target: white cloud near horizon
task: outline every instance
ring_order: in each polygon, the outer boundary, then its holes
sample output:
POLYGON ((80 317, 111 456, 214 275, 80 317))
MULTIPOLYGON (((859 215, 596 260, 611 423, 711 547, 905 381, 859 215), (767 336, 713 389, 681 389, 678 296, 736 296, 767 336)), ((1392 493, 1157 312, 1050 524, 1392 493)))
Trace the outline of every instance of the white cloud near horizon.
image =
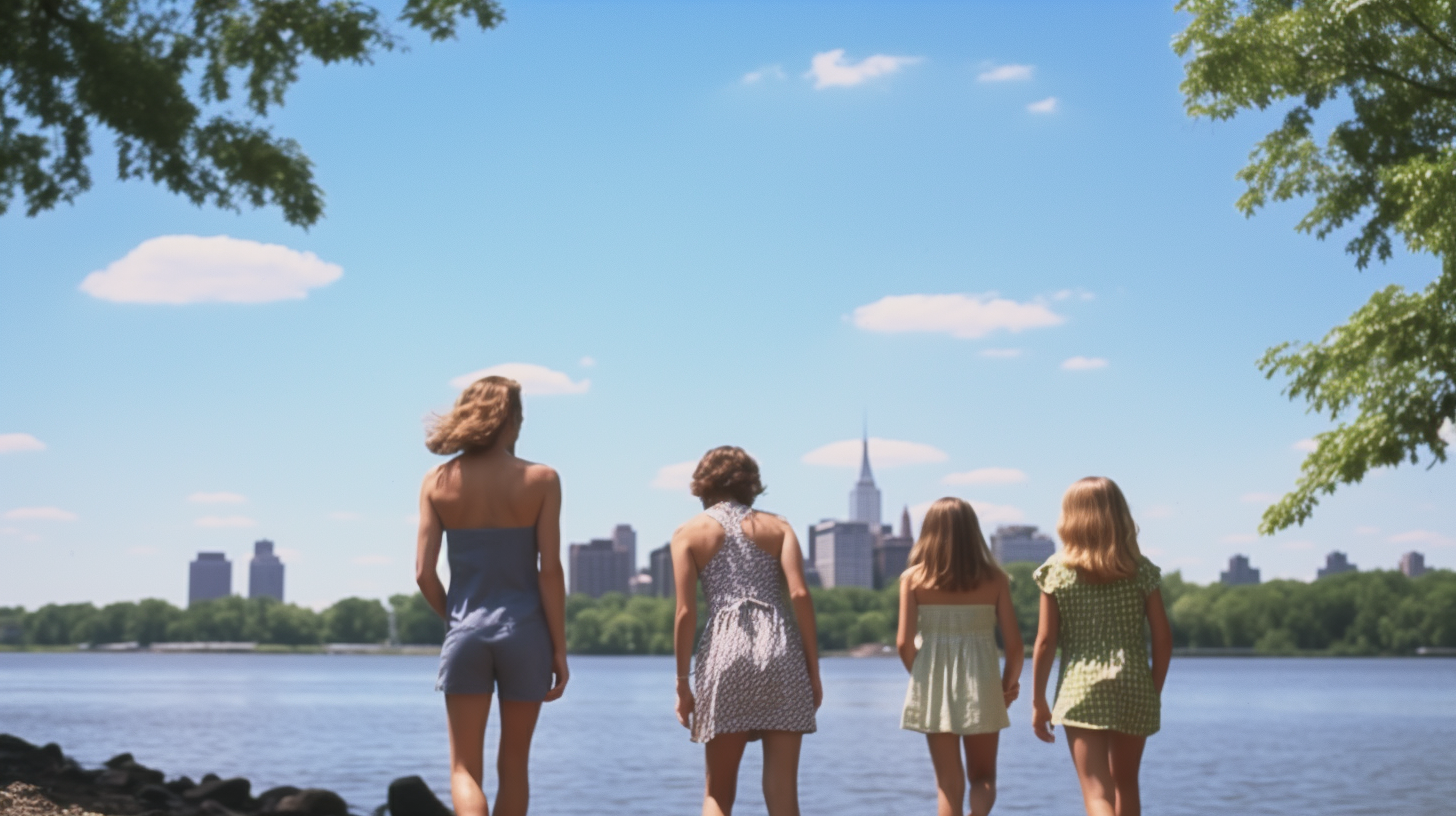
POLYGON ((1242 533, 1244 534, 1232 534, 1221 536, 1218 542, 1226 544, 1241 544, 1252 543, 1258 540, 1257 534, 1242 533))
POLYGON ((1020 483, 1027 481, 1027 476, 1022 470, 1011 468, 987 467, 961 472, 948 473, 941 480, 941 484, 956 485, 996 485, 1020 483))
POLYGON ((578 362, 579 366, 584 367, 594 367, 597 362, 592 356, 583 356, 578 362))
POLYGON ((0 454, 20 452, 41 451, 46 449, 46 445, 42 441, 30 434, 24 433, 7 433, 0 435, 0 454))
POLYGON ((1352 532, 1357 535, 1372 535, 1379 534, 1381 531, 1379 527, 1367 525, 1356 526, 1352 532))
MULTIPOLYGON (((976 500, 966 500, 971 504, 982 527, 982 533, 988 536, 994 531, 989 525, 1014 524, 1025 521, 1025 514, 1020 508, 1009 505, 1002 505, 976 500)), ((912 518, 912 526, 918 530, 922 528, 924 516, 934 501, 928 501, 909 506, 909 511, 912 518)))
POLYGON ((1074 356, 1063 361, 1060 366, 1063 370, 1074 371, 1083 371, 1101 369, 1107 367, 1110 363, 1104 358, 1100 358, 1080 356, 1074 356))
POLYGON ((586 393, 590 387, 590 379, 574 381, 567 374, 543 366, 527 363, 503 363, 452 378, 448 383, 454 388, 462 390, 479 379, 491 375, 507 377, 520 383, 524 394, 534 396, 579 394, 586 393))
POLYGON ((393 558, 385 555, 369 554, 354 557, 351 561, 354 565, 369 566, 383 566, 393 563, 393 558))
POLYGON ((766 80, 783 80, 787 78, 786 73, 780 65, 775 64, 762 67, 744 74, 740 80, 742 84, 757 84, 766 80))
MULTIPOLYGON (((870 437, 869 442, 869 454, 872 468, 888 468, 914 464, 925 464, 945 461, 949 458, 947 453, 930 445, 914 442, 870 437)), ((829 443, 804 454, 800 461, 813 465, 837 467, 859 467, 862 453, 862 439, 850 439, 829 443)))
POLYGON ((875 54, 856 63, 850 63, 844 60, 845 49, 835 49, 815 54, 811 60, 811 67, 806 76, 815 79, 814 89, 819 90, 831 87, 850 87, 859 85, 872 78, 896 73, 902 68, 922 61, 921 57, 875 54))
POLYGON ((192 503, 205 504, 237 504, 246 503, 247 499, 241 494, 223 491, 217 492, 196 492, 188 496, 187 500, 192 503))
POLYGON ((996 349, 986 349, 979 352, 979 356, 995 359, 1007 359, 1018 358, 1024 354, 1024 350, 1017 348, 1000 348, 996 349))
POLYGON ((1053 300, 1060 301, 1075 299, 1086 301, 1094 300, 1096 296, 1091 292, 1081 289, 1063 289, 1056 292, 1051 296, 1053 300))
POLYGON ((2 517, 7 520, 76 521, 79 517, 76 513, 52 506, 38 506, 36 507, 20 507, 9 510, 2 517))
POLYGON ((1422 529, 1417 529, 1390 536, 1386 540, 1390 543, 1404 544, 1409 543, 1419 543, 1439 547, 1456 546, 1456 539, 1439 533, 1422 529))
POLYGON ((953 293, 949 294, 918 294, 886 296, 873 303, 858 307, 853 312, 853 324, 862 330, 883 333, 922 332, 947 334, 959 339, 976 339, 1001 329, 1015 333, 1029 329, 1061 325, 1066 319, 1039 302, 1020 302, 998 297, 993 292, 981 295, 953 293))
POLYGON ((1241 495, 1238 500, 1242 503, 1253 504, 1271 504, 1281 497, 1277 494, 1262 492, 1248 492, 1241 495))
POLYGON ((1026 106, 1026 111, 1037 114, 1048 114, 1055 113, 1058 109, 1059 101, 1055 96, 1031 103, 1026 106))
POLYGON ((698 464, 698 460, 694 460, 665 465, 658 469, 657 473, 651 482, 651 486, 660 490, 689 492, 692 476, 698 464))
POLYGON ((349 511, 335 511, 327 514, 327 517, 334 521, 347 522, 357 520, 361 518, 360 514, 349 511))
POLYGON ((327 285, 342 277, 342 267, 321 260, 313 252, 302 252, 277 244, 267 244, 224 236, 170 235, 149 239, 106 268, 89 274, 80 285, 80 290, 98 299, 126 303, 178 305, 211 302, 253 304, 306 298, 309 290, 327 285))
POLYGON ((1279 546, 1284 549, 1293 550, 1312 550, 1316 548, 1314 542, 1307 540, 1292 540, 1281 542, 1279 546))
POLYGON ((988 83, 1029 80, 1033 78, 1035 65, 1006 64, 992 67, 977 74, 978 82, 988 83))
POLYGON ((1318 446, 1318 442, 1312 438, 1305 438, 1297 441, 1291 445, 1291 449, 1296 451, 1308 453, 1317 450, 1318 446))
POLYGON ((158 548, 153 546, 134 546, 126 549, 126 554, 133 557, 149 557, 159 554, 158 548))
POLYGON ((206 516, 197 518, 194 523, 198 528, 243 528, 256 526, 256 521, 249 517, 233 515, 235 516, 206 516))

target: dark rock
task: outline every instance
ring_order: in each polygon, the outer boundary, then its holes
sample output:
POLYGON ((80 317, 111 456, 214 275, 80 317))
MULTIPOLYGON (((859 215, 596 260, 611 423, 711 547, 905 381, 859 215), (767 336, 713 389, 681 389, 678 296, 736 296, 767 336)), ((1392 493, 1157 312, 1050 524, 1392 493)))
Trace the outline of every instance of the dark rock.
POLYGON ((210 774, 213 780, 208 782, 206 776, 203 783, 185 792, 182 797, 187 801, 198 802, 213 801, 227 808, 240 811, 248 810, 251 803, 250 782, 246 778, 218 779, 210 774))
POLYGON ((55 779, 59 781, 74 785, 89 785, 96 781, 102 774, 92 771, 87 771, 74 764, 69 764, 55 774, 55 779))
POLYGON ((218 781, 221 778, 217 776, 217 774, 209 773, 204 775, 201 781, 202 783, 206 783, 218 781))
POLYGON ((130 774, 126 770, 118 769, 112 769, 104 772, 96 779, 96 783, 102 787, 113 788, 127 788, 131 786, 133 781, 130 774))
POLYGON ((301 792, 298 788, 291 786, 279 786, 265 791, 257 796, 260 812, 270 812, 275 810, 278 802, 286 797, 301 792))
POLYGON ((7 759, 29 757, 38 750, 36 746, 23 739, 7 734, 0 734, 0 755, 7 759))
POLYGON ((388 787, 388 807, 391 816, 454 816, 453 812, 442 803, 419 776, 409 776, 396 779, 388 787))
POLYGON ((104 763, 105 767, 114 769, 136 764, 133 755, 129 753, 123 753, 115 756, 108 760, 104 763))
POLYGON ((162 785, 148 784, 141 787, 135 794, 136 800, 149 807, 168 810, 181 803, 182 799, 175 793, 162 785))
POLYGON ((275 812, 294 814, 301 814, 305 816, 349 816, 347 803, 337 794, 326 789, 305 789, 285 797, 278 802, 275 812))
POLYGON ((180 794, 197 786, 197 783, 185 775, 172 781, 165 783, 165 787, 175 793, 180 794))
POLYGON ((199 808, 199 812, 205 816, 242 816, 238 812, 230 808, 215 800, 205 800, 199 808))
POLYGON ((49 743, 39 749, 37 753, 38 757, 43 763, 54 766, 61 766, 65 761, 65 757, 60 747, 55 743, 49 743))

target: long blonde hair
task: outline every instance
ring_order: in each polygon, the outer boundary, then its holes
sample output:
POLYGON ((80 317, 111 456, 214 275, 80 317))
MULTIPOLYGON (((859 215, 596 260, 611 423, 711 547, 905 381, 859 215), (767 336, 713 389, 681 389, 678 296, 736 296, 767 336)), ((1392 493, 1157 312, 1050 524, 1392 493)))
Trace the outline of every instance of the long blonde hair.
POLYGON ((1123 493, 1113 480, 1103 477, 1087 477, 1072 484, 1064 495, 1057 531, 1063 545, 1062 564, 1084 572, 1093 577, 1111 580, 1130 578, 1137 574, 1141 554, 1137 539, 1138 531, 1123 493))
POLYGON ((428 430, 426 446, 431 452, 444 455, 488 449, 494 445, 508 422, 521 419, 523 415, 520 384, 513 379, 492 375, 477 380, 464 390, 449 413, 435 417, 428 430))
POLYGON ((965 591, 976 587, 986 580, 1003 574, 1003 570, 994 560, 983 537, 976 514, 970 504, 960 498, 946 497, 933 502, 924 518, 920 535, 909 556, 909 566, 918 568, 919 579, 928 588, 946 591, 965 591))

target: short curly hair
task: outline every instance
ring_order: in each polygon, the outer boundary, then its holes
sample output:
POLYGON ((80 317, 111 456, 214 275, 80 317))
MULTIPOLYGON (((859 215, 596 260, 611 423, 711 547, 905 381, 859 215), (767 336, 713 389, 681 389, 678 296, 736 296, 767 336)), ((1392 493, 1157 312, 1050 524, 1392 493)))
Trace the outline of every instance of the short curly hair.
POLYGON ((691 486, 692 494, 700 498, 728 498, 747 506, 752 506, 756 498, 765 492, 757 462, 742 448, 734 446, 720 446, 709 451, 701 458, 693 474, 691 486))

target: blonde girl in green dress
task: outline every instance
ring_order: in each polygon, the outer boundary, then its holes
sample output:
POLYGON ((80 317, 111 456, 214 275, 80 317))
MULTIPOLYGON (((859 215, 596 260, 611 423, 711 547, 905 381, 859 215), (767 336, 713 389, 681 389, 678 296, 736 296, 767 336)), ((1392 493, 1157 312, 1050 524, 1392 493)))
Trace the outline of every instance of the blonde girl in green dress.
POLYGON ((972 816, 988 815, 996 798, 995 778, 999 731, 1009 726, 1006 710, 1018 694, 1024 649, 1011 600, 1008 575, 992 560, 971 505, 959 498, 942 498, 929 507, 906 571, 901 575, 898 651, 911 677, 902 716, 902 728, 925 733, 937 782, 939 816, 962 816, 969 777, 972 816), (1005 667, 1001 669, 995 637, 998 624, 1005 644, 1005 667))
POLYGON ((1039 629, 1034 648, 1033 728, 1040 739, 1053 743, 1052 725, 1063 725, 1080 783, 1088 816, 1138 816, 1141 812, 1138 775, 1146 738, 1160 728, 1160 699, 1171 656, 1172 638, 1160 591, 1160 570, 1139 551, 1137 529, 1123 494, 1111 479, 1090 476, 1073 484, 1064 495, 1058 529, 1063 547, 1032 574, 1041 590, 1039 629), (1061 650, 1055 707, 1048 707, 1046 686, 1059 645, 1061 650), (1151 633, 1151 662, 1146 632, 1151 633))

